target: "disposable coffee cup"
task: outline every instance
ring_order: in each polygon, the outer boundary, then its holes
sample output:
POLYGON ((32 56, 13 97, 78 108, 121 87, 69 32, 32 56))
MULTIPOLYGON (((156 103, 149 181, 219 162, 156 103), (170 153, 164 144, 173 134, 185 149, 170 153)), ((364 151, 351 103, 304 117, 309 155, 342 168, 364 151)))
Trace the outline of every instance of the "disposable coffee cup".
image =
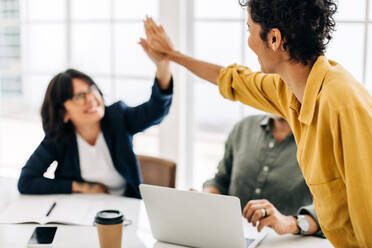
POLYGON ((116 210, 102 210, 97 213, 95 218, 95 222, 97 227, 100 245, 101 248, 121 248, 122 238, 122 232, 123 228, 124 216, 120 211, 116 210))

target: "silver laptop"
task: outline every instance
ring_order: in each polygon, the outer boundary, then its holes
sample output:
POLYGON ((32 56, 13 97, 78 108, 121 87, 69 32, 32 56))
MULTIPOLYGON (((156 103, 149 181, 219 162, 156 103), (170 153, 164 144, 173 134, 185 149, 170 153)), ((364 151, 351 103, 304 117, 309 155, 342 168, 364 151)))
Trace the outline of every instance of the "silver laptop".
POLYGON ((213 248, 251 248, 257 246, 261 240, 265 237, 266 233, 253 233, 244 235, 243 224, 240 201, 237 197, 195 192, 178 190, 170 188, 141 184, 140 189, 149 220, 153 235, 158 241, 194 247, 213 248))

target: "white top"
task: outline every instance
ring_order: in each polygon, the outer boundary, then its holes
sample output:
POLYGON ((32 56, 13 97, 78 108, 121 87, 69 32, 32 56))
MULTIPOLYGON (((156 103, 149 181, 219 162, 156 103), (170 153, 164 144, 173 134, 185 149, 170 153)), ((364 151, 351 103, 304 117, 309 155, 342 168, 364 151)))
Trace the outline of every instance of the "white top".
POLYGON ((78 133, 76 134, 77 138, 78 151, 79 155, 80 167, 81 175, 84 180, 88 182, 95 182, 104 184, 109 189, 109 193, 117 195, 122 195, 125 191, 126 183, 125 179, 121 176, 115 168, 113 164, 111 156, 107 145, 101 131, 98 137, 95 145, 91 145, 84 140, 78 133))

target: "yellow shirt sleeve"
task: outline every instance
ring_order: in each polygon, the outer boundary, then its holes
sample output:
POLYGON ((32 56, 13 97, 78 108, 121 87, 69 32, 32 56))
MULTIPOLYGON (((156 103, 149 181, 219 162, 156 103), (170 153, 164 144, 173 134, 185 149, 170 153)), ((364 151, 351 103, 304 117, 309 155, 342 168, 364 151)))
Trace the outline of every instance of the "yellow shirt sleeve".
POLYGON ((357 240, 360 247, 372 247, 372 240, 371 236, 372 232, 372 188, 371 184, 372 180, 372 129, 365 127, 370 127, 372 123, 372 114, 370 108, 359 106, 357 107, 351 107, 339 110, 334 121, 335 126, 333 135, 336 137, 334 145, 334 150, 336 157, 339 161, 337 164, 341 177, 345 183, 348 209, 352 226, 357 240))
POLYGON ((220 72, 218 80, 218 85, 221 95, 226 98, 235 101, 239 101, 245 104, 261 110, 267 112, 281 115, 285 117, 288 110, 288 104, 290 100, 290 93, 288 88, 282 80, 279 75, 273 74, 267 74, 260 72, 253 72, 247 67, 234 64, 226 68, 223 68, 220 72))

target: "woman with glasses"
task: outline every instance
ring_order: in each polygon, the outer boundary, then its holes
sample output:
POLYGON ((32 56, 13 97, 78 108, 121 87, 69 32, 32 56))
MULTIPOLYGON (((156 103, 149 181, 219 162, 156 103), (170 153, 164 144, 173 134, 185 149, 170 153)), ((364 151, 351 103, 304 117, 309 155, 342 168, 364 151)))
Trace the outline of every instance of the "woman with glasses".
POLYGON ((121 101, 105 107, 102 93, 91 77, 79 71, 70 69, 56 75, 50 82, 45 95, 41 110, 42 123, 45 134, 44 139, 31 156, 22 170, 18 184, 19 191, 24 194, 63 194, 76 192, 83 193, 109 193, 131 197, 140 198, 139 186, 141 179, 137 160, 133 151, 132 136, 153 125, 159 124, 169 111, 172 99, 173 84, 168 61, 157 58, 148 53, 149 57, 155 62, 157 69, 150 100, 138 106, 130 107, 121 101), (45 178, 43 175, 54 161, 58 162, 54 179, 45 178))
MULTIPOLYGON (((142 39, 141 43, 145 50, 155 51, 169 59, 183 66, 205 80, 217 85, 222 96, 234 101, 239 101, 263 111, 279 115, 287 120, 292 130, 298 147, 297 156, 304 177, 313 196, 315 209, 323 232, 335 247, 372 247, 372 154, 371 150, 372 144, 372 97, 362 85, 344 68, 340 64, 325 57, 326 46, 332 37, 332 32, 335 28, 334 14, 337 8, 334 0, 240 0, 241 5, 247 7, 248 45, 257 56, 261 67, 261 72, 254 72, 245 66, 233 65, 226 68, 194 59, 174 50, 162 27, 158 26, 150 19, 146 20, 145 25, 147 40, 142 39)), ((274 226, 276 219, 276 213, 270 205, 264 202, 256 202, 247 206, 244 214, 250 222, 259 220, 260 226, 274 226)), ((350 45, 344 49, 353 49, 353 41, 350 45)))

